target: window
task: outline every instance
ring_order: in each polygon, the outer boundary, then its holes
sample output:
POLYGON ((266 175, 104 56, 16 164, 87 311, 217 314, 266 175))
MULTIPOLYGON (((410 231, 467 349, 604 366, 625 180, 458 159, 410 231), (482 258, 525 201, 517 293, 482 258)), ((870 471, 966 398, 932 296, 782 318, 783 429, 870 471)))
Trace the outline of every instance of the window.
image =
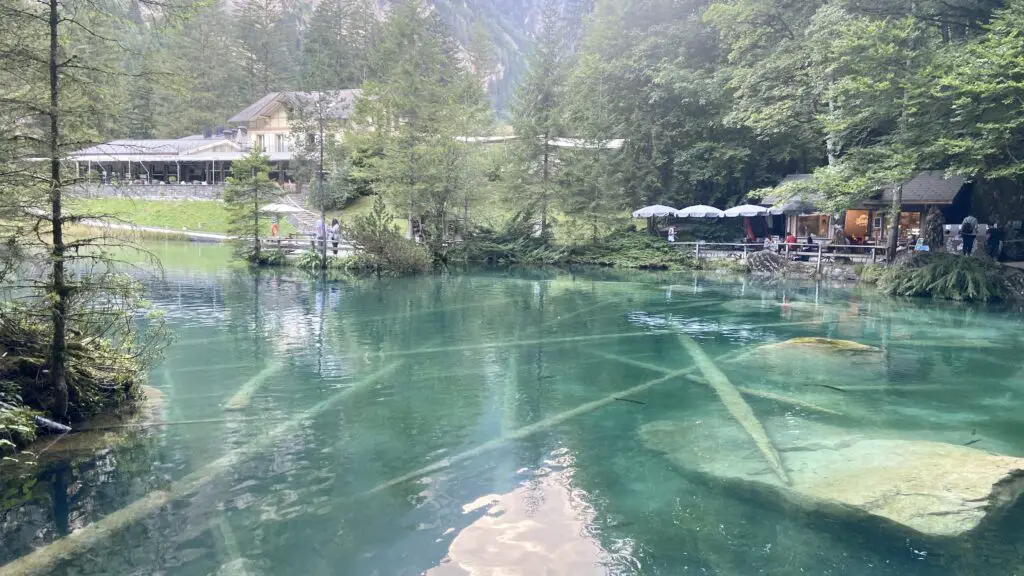
POLYGON ((262 152, 266 152, 267 150, 266 146, 265 137, 262 133, 256 136, 256 148, 262 152))
POLYGON ((286 139, 283 134, 277 134, 275 137, 276 144, 275 149, 276 152, 287 152, 286 139))
POLYGON ((826 238, 830 237, 829 230, 829 215, 815 215, 807 216, 798 216, 797 236, 801 238, 805 238, 809 235, 820 238, 826 238))

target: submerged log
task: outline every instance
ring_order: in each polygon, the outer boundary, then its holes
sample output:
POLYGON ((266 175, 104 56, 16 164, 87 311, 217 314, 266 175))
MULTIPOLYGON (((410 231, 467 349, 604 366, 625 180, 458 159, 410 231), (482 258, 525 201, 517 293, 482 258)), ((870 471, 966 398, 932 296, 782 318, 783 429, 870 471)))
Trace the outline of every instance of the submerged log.
POLYGON ((789 477, 778 453, 763 426, 750 407, 743 399, 740 392, 714 362, 692 338, 686 335, 679 335, 680 342, 694 360, 701 372, 718 395, 729 412, 741 425, 753 440, 776 474, 786 484, 790 483, 789 477))
POLYGON ((283 365, 278 362, 272 362, 255 376, 246 382, 229 400, 226 404, 224 410, 231 411, 243 410, 248 407, 257 391, 270 379, 282 371, 283 365))
POLYGON ((174 482, 165 490, 156 490, 145 495, 128 505, 59 539, 37 549, 0 567, 0 576, 22 576, 32 574, 50 574, 59 563, 75 554, 88 550, 104 541, 129 525, 158 511, 176 499, 201 490, 217 477, 249 458, 266 450, 282 438, 292 435, 302 423, 335 406, 354 391, 364 389, 370 384, 392 373, 401 366, 402 362, 395 362, 312 407, 299 417, 272 428, 249 443, 228 453, 174 482))

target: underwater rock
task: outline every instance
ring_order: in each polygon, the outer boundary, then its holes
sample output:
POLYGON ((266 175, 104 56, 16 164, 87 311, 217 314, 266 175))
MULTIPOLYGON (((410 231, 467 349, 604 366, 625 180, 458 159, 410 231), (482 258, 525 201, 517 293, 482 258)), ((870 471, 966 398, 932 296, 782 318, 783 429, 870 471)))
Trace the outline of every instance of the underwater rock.
POLYGON ((816 337, 797 337, 778 343, 762 345, 757 348, 758 351, 770 351, 782 349, 795 348, 805 349, 810 348, 818 351, 829 352, 851 352, 855 353, 864 352, 882 352, 879 348, 858 343, 853 341, 845 340, 816 337))
POLYGON ((988 517, 1012 506, 1024 489, 1024 459, 991 454, 969 447, 930 441, 868 438, 827 426, 801 425, 800 432, 783 432, 773 438, 792 483, 785 486, 757 454, 741 447, 751 446, 742 429, 714 415, 711 420, 658 421, 644 425, 639 433, 647 446, 666 455, 677 466, 726 482, 732 482, 805 509, 841 515, 878 517, 933 537, 958 537, 974 529, 988 517))

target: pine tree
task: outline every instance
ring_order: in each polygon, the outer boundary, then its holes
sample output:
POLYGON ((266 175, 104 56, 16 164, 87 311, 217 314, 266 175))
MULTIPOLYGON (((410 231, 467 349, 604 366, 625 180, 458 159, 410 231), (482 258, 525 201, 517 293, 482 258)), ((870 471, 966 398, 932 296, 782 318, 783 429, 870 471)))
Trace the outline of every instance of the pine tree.
POLYGON ((383 31, 381 41, 371 56, 377 80, 365 84, 363 97, 359 102, 357 124, 375 126, 374 131, 360 136, 357 147, 377 151, 368 160, 368 170, 376 191, 397 209, 405 211, 409 218, 423 223, 426 240, 436 258, 444 258, 458 229, 460 207, 464 208, 475 178, 474 149, 459 138, 463 136, 478 134, 490 120, 485 95, 476 79, 459 63, 458 48, 436 15, 426 13, 415 0, 407 0, 394 7, 383 31))
POLYGON ((553 173, 555 164, 553 140, 564 136, 562 113, 564 104, 564 85, 566 70, 564 58, 563 30, 555 1, 549 0, 545 3, 540 27, 532 54, 528 58, 528 69, 515 93, 511 120, 517 139, 514 149, 517 175, 513 181, 519 182, 514 192, 523 207, 539 213, 542 237, 550 238, 549 213, 555 192, 553 173))
MULTIPOLYGON (((66 228, 96 215, 78 213, 68 201, 82 180, 65 160, 68 153, 98 140, 100 127, 125 106, 123 88, 126 76, 122 65, 129 55, 115 39, 134 26, 131 14, 118 11, 116 7, 51 1, 40 3, 0 2, 0 102, 4 102, 0 129, 11 146, 0 146, 0 198, 12 220, 8 228, 8 247, 22 249, 36 264, 23 279, 35 300, 25 320, 32 327, 46 321, 45 335, 33 336, 33 345, 43 340, 48 351, 37 377, 47 382, 36 391, 53 417, 85 416, 88 410, 123 400, 124 389, 105 383, 107 390, 91 388, 69 359, 79 352, 69 350, 69 340, 84 338, 91 343, 93 358, 109 362, 110 379, 138 381, 145 367, 126 375, 127 366, 141 358, 134 318, 139 305, 137 289, 111 271, 111 256, 96 246, 114 243, 103 237, 70 238, 66 228), (31 270, 47 270, 44 276, 32 275, 31 270), (111 347, 98 346, 106 339, 111 347)), ((179 7, 169 2, 162 7, 169 15, 179 7)))
POLYGON ((244 0, 234 6, 235 34, 242 67, 247 82, 246 95, 248 102, 254 102, 269 92, 283 89, 288 85, 285 81, 288 76, 288 40, 289 30, 285 17, 285 6, 282 0, 244 0))
POLYGON ((365 0, 325 0, 316 5, 309 28, 304 37, 302 60, 302 84, 305 90, 333 90, 359 87, 369 76, 369 53, 379 33, 379 24, 374 15, 370 4, 365 0))
POLYGON ((250 262, 258 265, 266 262, 266 254, 262 252, 260 239, 263 231, 262 223, 265 216, 260 210, 263 206, 276 200, 280 194, 280 189, 269 177, 270 167, 267 159, 258 149, 253 148, 247 156, 241 160, 234 162, 232 168, 233 176, 228 179, 224 194, 224 201, 230 208, 230 234, 236 238, 237 252, 240 256, 250 262))

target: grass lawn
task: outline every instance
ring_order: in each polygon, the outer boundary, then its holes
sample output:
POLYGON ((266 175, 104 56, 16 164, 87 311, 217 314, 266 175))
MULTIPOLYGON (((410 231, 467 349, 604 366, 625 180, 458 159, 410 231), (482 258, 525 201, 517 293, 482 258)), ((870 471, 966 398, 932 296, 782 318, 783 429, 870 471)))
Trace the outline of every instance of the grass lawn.
MULTIPOLYGON (((108 198, 106 199, 81 199, 73 201, 71 208, 75 213, 86 214, 103 214, 122 221, 144 227, 155 227, 175 230, 216 233, 227 233, 229 226, 229 210, 223 202, 211 200, 138 200, 126 198, 108 198)), ((295 230, 290 224, 282 220, 280 233, 285 234, 295 230)), ((269 236, 269 219, 263 226, 269 236)))

